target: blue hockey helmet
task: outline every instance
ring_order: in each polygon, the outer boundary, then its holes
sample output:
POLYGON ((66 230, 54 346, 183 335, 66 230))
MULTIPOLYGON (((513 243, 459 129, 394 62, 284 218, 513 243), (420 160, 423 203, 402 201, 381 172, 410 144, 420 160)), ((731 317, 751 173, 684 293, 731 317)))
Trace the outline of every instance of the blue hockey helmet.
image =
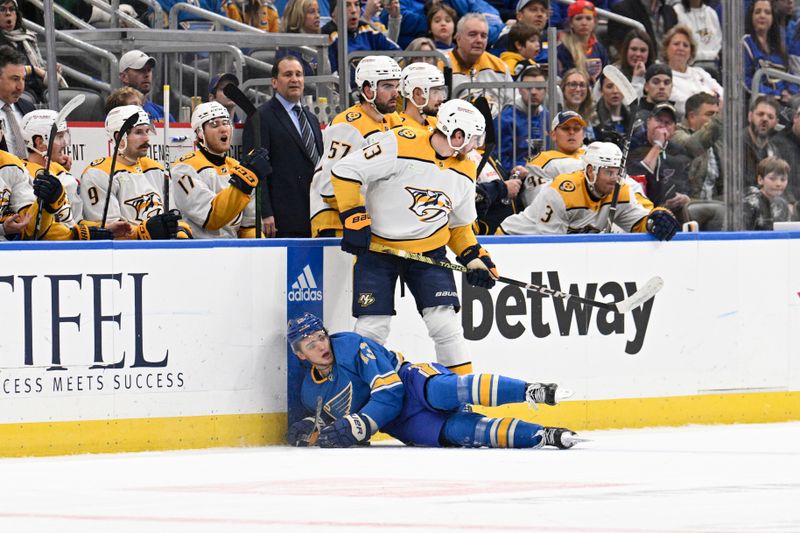
POLYGON ((301 316, 290 319, 287 325, 287 340, 294 350, 296 344, 304 338, 318 331, 325 331, 322 320, 313 314, 305 311, 301 316))

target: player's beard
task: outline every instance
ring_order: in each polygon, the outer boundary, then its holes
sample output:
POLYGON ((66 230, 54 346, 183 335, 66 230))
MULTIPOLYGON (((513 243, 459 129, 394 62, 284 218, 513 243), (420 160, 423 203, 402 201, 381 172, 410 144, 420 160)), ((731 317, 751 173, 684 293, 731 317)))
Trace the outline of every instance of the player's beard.
POLYGON ((391 102, 381 102, 375 101, 373 104, 378 112, 384 115, 394 112, 396 109, 396 100, 393 106, 391 102))

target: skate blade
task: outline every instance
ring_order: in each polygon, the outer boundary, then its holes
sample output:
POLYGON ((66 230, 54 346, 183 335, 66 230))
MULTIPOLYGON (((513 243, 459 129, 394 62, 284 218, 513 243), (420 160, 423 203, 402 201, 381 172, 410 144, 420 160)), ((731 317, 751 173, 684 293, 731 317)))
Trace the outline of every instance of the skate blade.
POLYGON ((568 389, 564 389, 560 387, 556 389, 555 396, 556 403, 569 398, 574 395, 574 391, 568 389))
POLYGON ((591 439, 584 438, 572 435, 564 435, 560 438, 563 444, 568 447, 567 449, 571 448, 580 443, 591 442, 591 439))

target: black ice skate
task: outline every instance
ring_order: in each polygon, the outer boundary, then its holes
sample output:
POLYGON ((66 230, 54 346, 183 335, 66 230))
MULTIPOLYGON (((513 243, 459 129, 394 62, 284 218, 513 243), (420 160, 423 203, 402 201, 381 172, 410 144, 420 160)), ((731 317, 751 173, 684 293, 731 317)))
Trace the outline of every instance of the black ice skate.
POLYGON ((544 384, 540 383, 532 383, 527 385, 526 394, 526 401, 537 410, 537 405, 541 403, 551 406, 557 405, 558 401, 571 397, 573 395, 572 391, 565 389, 559 389, 557 384, 553 383, 544 384))
POLYGON ((544 445, 553 446, 562 449, 568 449, 573 447, 578 442, 586 440, 578 438, 574 432, 566 428, 550 427, 544 427, 542 429, 544 445))

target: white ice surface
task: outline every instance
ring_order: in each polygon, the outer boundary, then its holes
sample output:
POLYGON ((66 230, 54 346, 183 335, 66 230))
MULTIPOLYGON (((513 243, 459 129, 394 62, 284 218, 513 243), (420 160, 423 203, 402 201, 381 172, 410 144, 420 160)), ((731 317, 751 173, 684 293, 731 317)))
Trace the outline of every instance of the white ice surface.
POLYGON ((572 450, 418 449, 384 442, 365 449, 327 450, 280 447, 0 460, 0 532, 142 532, 381 531, 501 531, 623 533, 675 532, 679 533, 800 532, 800 423, 760 425, 713 426, 584 432, 582 436, 593 439, 572 450))

